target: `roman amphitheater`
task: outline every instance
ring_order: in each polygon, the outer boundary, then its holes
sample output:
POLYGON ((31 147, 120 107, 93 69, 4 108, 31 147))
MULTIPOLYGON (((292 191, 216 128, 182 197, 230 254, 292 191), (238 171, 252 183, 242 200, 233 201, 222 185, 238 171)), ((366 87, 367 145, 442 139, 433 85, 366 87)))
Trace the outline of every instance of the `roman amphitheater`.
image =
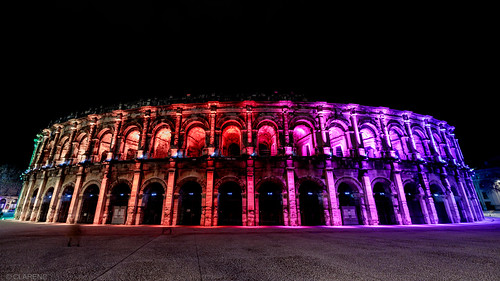
POLYGON ((475 222, 484 219, 471 178, 471 172, 465 163, 452 126, 427 115, 381 107, 306 101, 275 95, 275 97, 227 99, 208 97, 203 99, 187 98, 176 100, 149 100, 83 112, 55 122, 37 135, 30 164, 24 175, 24 183, 15 217, 19 220, 37 222, 138 225, 142 224, 219 226, 224 225, 256 226, 263 225, 299 226, 304 225, 400 225, 475 222))

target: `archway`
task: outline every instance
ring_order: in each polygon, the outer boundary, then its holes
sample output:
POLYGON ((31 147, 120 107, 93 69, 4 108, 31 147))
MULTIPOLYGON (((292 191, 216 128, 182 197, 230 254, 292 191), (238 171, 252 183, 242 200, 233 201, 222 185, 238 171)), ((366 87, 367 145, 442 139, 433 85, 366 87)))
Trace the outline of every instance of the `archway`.
POLYGON ((127 208, 131 190, 127 184, 121 183, 114 187, 111 192, 110 201, 108 209, 108 214, 107 223, 116 224, 123 224, 126 222, 127 212, 127 208))
POLYGON ((378 215, 379 220, 379 224, 384 225, 388 225, 397 224, 394 211, 394 207, 392 201, 392 196, 391 191, 389 186, 381 182, 377 182, 374 186, 373 191, 374 198, 378 215))
POLYGON ((446 208, 444 200, 445 200, 443 192, 439 186, 435 184, 431 184, 430 186, 430 190, 432 194, 434 201, 435 208, 438 218, 438 222, 441 223, 451 223, 446 208))
POLYGON ((458 191, 454 185, 453 186, 452 184, 451 189, 453 193, 456 204, 459 214, 460 218, 460 222, 467 222, 467 218, 466 217, 464 208, 462 198, 458 192, 458 191))
POLYGON ((407 204, 411 219, 412 224, 424 224, 425 222, 424 216, 422 212, 422 207, 420 201, 421 196, 418 189, 417 185, 412 182, 404 185, 404 190, 407 204))
POLYGON ((338 188, 338 193, 339 207, 341 211, 342 220, 344 225, 355 225, 362 224, 361 220, 360 197, 358 193, 355 188, 351 187, 348 183, 342 182, 338 188))
POLYGON ((259 225, 283 225, 284 221, 283 218, 282 195, 281 186, 275 183, 270 182, 263 183, 259 190, 259 225))
POLYGON ((323 205, 323 195, 322 188, 317 184, 311 181, 305 181, 300 185, 299 190, 300 213, 301 217, 301 225, 311 226, 316 225, 324 225, 325 223, 323 205))
POLYGON ((201 195, 202 189, 200 185, 193 181, 191 181, 184 184, 181 188, 179 193, 178 206, 178 225, 200 225, 201 215, 201 195))
POLYGON ((32 194, 28 208, 28 211, 26 217, 24 219, 27 221, 29 221, 31 217, 36 199, 39 190, 37 189, 35 189, 32 194))
POLYGON ((57 222, 65 223, 67 219, 68 215, 68 213, 72 198, 73 194, 74 188, 73 186, 68 186, 63 192, 60 199, 61 200, 58 214, 57 218, 57 222))
POLYGON ((226 182, 219 187, 218 194, 218 225, 242 225, 242 202, 241 189, 239 185, 235 182, 226 182))
POLYGON ((94 184, 88 187, 87 187, 82 197, 82 205, 80 214, 78 223, 91 224, 92 224, 94 219, 99 193, 99 189, 97 185, 94 184))
POLYGON ((142 198, 144 207, 143 214, 142 224, 146 224, 157 225, 161 224, 164 198, 164 190, 163 186, 159 183, 151 183, 145 190, 142 198))
POLYGON ((43 198, 42 203, 40 209, 40 213, 39 222, 44 222, 46 221, 48 212, 54 189, 55 188, 50 188, 46 193, 44 197, 43 198))

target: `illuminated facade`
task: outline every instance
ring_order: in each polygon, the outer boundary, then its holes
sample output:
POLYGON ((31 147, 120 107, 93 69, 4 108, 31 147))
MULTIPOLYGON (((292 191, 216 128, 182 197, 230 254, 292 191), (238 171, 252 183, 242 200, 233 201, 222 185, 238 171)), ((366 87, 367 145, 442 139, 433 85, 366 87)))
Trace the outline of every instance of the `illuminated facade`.
POLYGON ((146 104, 80 116, 54 124, 38 135, 29 168, 25 174, 23 188, 15 218, 23 221, 137 225, 144 224, 216 226, 221 225, 241 225, 245 226, 272 225, 298 226, 303 225, 352 225, 457 223, 479 221, 484 218, 471 178, 451 126, 430 116, 380 107, 320 102, 278 101, 215 101, 161 105, 146 104))

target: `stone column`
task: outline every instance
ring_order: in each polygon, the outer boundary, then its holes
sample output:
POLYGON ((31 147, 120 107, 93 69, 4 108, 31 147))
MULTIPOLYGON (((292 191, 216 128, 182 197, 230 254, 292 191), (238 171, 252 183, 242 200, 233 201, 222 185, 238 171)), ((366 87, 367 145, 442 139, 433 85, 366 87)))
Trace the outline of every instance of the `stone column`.
POLYGON ((351 118, 351 124, 353 131, 354 136, 352 137, 353 143, 352 141, 353 147, 353 148, 356 152, 357 156, 361 157, 365 157, 366 155, 365 151, 363 147, 357 122, 357 114, 353 108, 351 111, 350 120, 351 118))
POLYGON ((55 135, 54 137, 54 141, 49 153, 49 156, 47 162, 44 164, 49 165, 53 164, 54 160, 54 156, 56 151, 57 144, 58 144, 61 131, 62 127, 61 125, 55 125, 56 129, 55 135))
POLYGON ((414 160, 418 160, 421 158, 420 154, 417 149, 416 146, 415 139, 414 141, 413 133, 411 129, 410 122, 408 114, 404 114, 403 116, 403 120, 404 122, 406 132, 408 136, 408 139, 409 143, 408 148, 409 146, 412 153, 413 159, 414 160))
MULTIPOLYGON (((214 214, 213 205, 213 201, 214 193, 213 195, 214 181, 214 172, 215 168, 213 167, 213 163, 209 164, 208 163, 207 172, 207 176, 205 200, 205 205, 204 212, 205 216, 204 225, 207 226, 212 226, 213 212, 214 214)), ((209 160, 208 162, 213 162, 213 160, 209 160)))
POLYGON ((422 188, 423 193, 423 198, 425 203, 427 214, 427 216, 425 216, 425 211, 424 214, 427 222, 431 224, 437 224, 438 222, 438 218, 434 203, 434 200, 430 192, 430 186, 428 181, 427 176, 423 170, 423 166, 421 164, 418 166, 419 174, 419 178, 420 184, 422 188))
POLYGON ((247 110, 246 118, 247 124, 247 145, 246 150, 248 155, 252 155, 254 152, 254 147, 252 139, 252 107, 248 105, 247 105, 246 111, 247 110))
MULTIPOLYGON (((111 168, 109 162, 104 162, 102 168, 104 172, 103 173, 103 177, 101 183, 99 194, 94 220, 94 224, 105 224, 106 222, 104 214, 105 210, 105 205, 107 201, 107 191, 108 183, 111 171, 111 168)), ((107 219, 107 214, 106 217, 107 219)))
POLYGON ((126 225, 133 225, 136 219, 136 217, 138 206, 138 195, 140 188, 141 179, 142 173, 142 163, 138 161, 136 161, 134 169, 134 173, 132 182, 132 186, 131 193, 128 204, 127 211, 126 225))
POLYGON ((36 174, 34 173, 30 175, 28 182, 28 186, 25 191, 24 196, 22 196, 18 205, 23 207, 21 208, 17 208, 16 211, 16 220, 17 218, 19 210, 20 212, 18 220, 22 221, 26 220, 26 219, 29 209, 29 205, 31 201, 31 199, 30 195, 33 193, 35 185, 36 179, 36 174), (21 200, 23 200, 22 205, 21 204, 21 200))
POLYGON ((377 211, 375 202, 372 190, 371 182, 369 177, 368 175, 368 171, 364 170, 361 170, 360 173, 362 173, 361 178, 364 190, 364 194, 365 198, 366 208, 368 215, 368 224, 371 225, 378 225, 379 223, 377 211))
POLYGON ((41 142, 42 142, 40 146, 34 161, 34 167, 37 168, 44 165, 44 163, 40 163, 43 161, 43 154, 49 141, 50 131, 46 129, 45 129, 42 134, 43 136, 41 142))
POLYGON ((285 142, 284 146, 285 150, 285 155, 292 155, 293 153, 292 145, 290 142, 289 130, 288 119, 288 108, 283 108, 283 116, 284 132, 284 136, 285 142))
POLYGON ((460 221, 460 215, 458 210, 453 192, 451 190, 451 186, 448 180, 448 175, 445 167, 441 167, 441 181, 446 190, 445 203, 446 208, 451 221, 454 223, 459 223, 460 221))
POLYGON ((76 223, 76 216, 79 196, 83 183, 85 174, 84 171, 84 167, 80 165, 77 175, 74 188, 68 213, 68 217, 66 222, 72 224, 72 223, 76 223))
POLYGON ((119 156, 120 153, 119 148, 118 141, 118 137, 120 133, 121 125, 123 120, 122 115, 122 113, 117 113, 114 126, 114 130, 113 133, 110 147, 110 151, 108 154, 107 159, 111 160, 112 159, 119 156))
POLYGON ((63 170, 61 169, 58 174, 54 190, 49 207, 49 210, 47 216, 47 222, 56 222, 57 219, 56 214, 56 208, 60 200, 59 196, 61 191, 62 185, 64 178, 63 170))
MULTIPOLYGON (((76 144, 75 145, 74 140, 76 136, 77 127, 78 123, 77 122, 73 122, 73 124, 70 129, 71 129, 71 131, 68 142, 69 142, 70 145, 67 155, 61 155, 62 159, 62 163, 67 163, 72 157, 73 151, 76 144)), ((62 154, 62 149, 61 152, 62 154)))
POLYGON ((33 168, 34 164, 35 164, 34 161, 38 153, 38 150, 40 146, 41 141, 42 143, 43 135, 41 134, 37 134, 35 139, 34 140, 34 148, 32 156, 30 160, 29 167, 32 168, 33 168))
POLYGON ((172 155, 176 155, 180 149, 179 140, 180 128, 181 124, 182 110, 181 108, 177 108, 176 113, 175 131, 174 136, 174 141, 173 146, 175 147, 171 149, 172 151, 172 155))
POLYGON ((296 201, 295 180, 295 168, 290 165, 286 167, 286 172, 287 178, 286 176, 287 189, 288 199, 287 197, 288 205, 288 226, 298 226, 297 211, 296 201))
POLYGON ((97 117, 93 117, 90 122, 90 127, 88 137, 89 143, 88 141, 88 146, 84 154, 83 159, 81 159, 81 162, 84 162, 88 160, 90 161, 94 160, 92 158, 93 150, 96 145, 97 139, 95 139, 95 129, 97 121, 97 117))
POLYGON ((342 220, 341 213, 339 207, 336 188, 335 187, 335 182, 334 178, 333 169, 332 167, 327 167, 325 170, 326 178, 326 182, 328 190, 329 201, 330 211, 331 213, 330 218, 331 218, 330 222, 327 222, 327 225, 334 226, 338 226, 342 225, 342 220))
POLYGON ((39 186, 38 187, 38 192, 34 203, 29 221, 36 221, 36 220, 41 202, 43 199, 43 194, 47 179, 47 173, 48 172, 44 171, 42 173, 42 178, 39 186))
POLYGON ((464 186, 465 184, 459 172, 457 171, 455 178, 458 186, 457 188, 459 193, 462 193, 458 195, 460 195, 462 204, 467 222, 473 222, 474 220, 474 212, 472 211, 471 204, 464 186))
POLYGON ((449 160, 454 159, 453 155, 452 157, 451 149, 449 145, 448 136, 447 138, 445 124, 446 123, 442 122, 439 125, 439 130, 442 138, 445 145, 445 151, 449 160))
POLYGON ((148 146, 147 148, 148 142, 148 136, 150 116, 150 112, 151 111, 147 110, 143 118, 143 126, 140 138, 140 143, 139 148, 137 154, 137 158, 140 159, 144 158, 148 158, 148 155, 145 155, 148 150, 148 146))
POLYGON ((173 221, 173 197, 174 193, 175 175, 176 170, 175 165, 175 161, 171 160, 170 162, 170 166, 168 170, 167 187, 166 196, 165 194, 164 214, 163 218, 164 216, 163 224, 166 225, 172 225, 173 221))
POLYGON ((325 123, 324 114, 321 107, 319 108, 318 109, 318 117, 317 115, 320 130, 321 140, 322 153, 328 155, 332 154, 331 153, 331 148, 329 144, 329 140, 327 137, 327 132, 325 129, 325 123))
POLYGON ((246 180, 247 184, 247 190, 246 194, 247 198, 247 226, 254 226, 256 221, 255 222, 256 217, 255 206, 255 202, 254 179, 254 160, 250 158, 247 161, 247 176, 246 180))
POLYGON ((406 195, 404 191, 404 188, 401 176, 401 171, 398 166, 398 163, 393 163, 393 167, 392 173, 393 181, 396 191, 398 199, 399 210, 401 215, 401 221, 403 225, 408 225, 412 224, 411 219, 410 213, 407 204, 406 195))

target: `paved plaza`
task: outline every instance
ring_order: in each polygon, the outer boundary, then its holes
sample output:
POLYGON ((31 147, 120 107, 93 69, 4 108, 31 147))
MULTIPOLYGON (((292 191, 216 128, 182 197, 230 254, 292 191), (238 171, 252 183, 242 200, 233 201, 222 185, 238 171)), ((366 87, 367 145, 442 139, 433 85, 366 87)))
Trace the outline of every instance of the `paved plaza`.
POLYGON ((106 226, 84 225, 80 247, 67 247, 69 226, 64 224, 31 223, 8 220, 0 221, 0 280, 239 280, 500 280, 500 218, 488 218, 484 222, 444 225, 330 227, 301 227, 297 228, 281 227, 215 227, 211 228, 189 227, 173 227, 171 235, 167 228, 152 226, 106 226))

